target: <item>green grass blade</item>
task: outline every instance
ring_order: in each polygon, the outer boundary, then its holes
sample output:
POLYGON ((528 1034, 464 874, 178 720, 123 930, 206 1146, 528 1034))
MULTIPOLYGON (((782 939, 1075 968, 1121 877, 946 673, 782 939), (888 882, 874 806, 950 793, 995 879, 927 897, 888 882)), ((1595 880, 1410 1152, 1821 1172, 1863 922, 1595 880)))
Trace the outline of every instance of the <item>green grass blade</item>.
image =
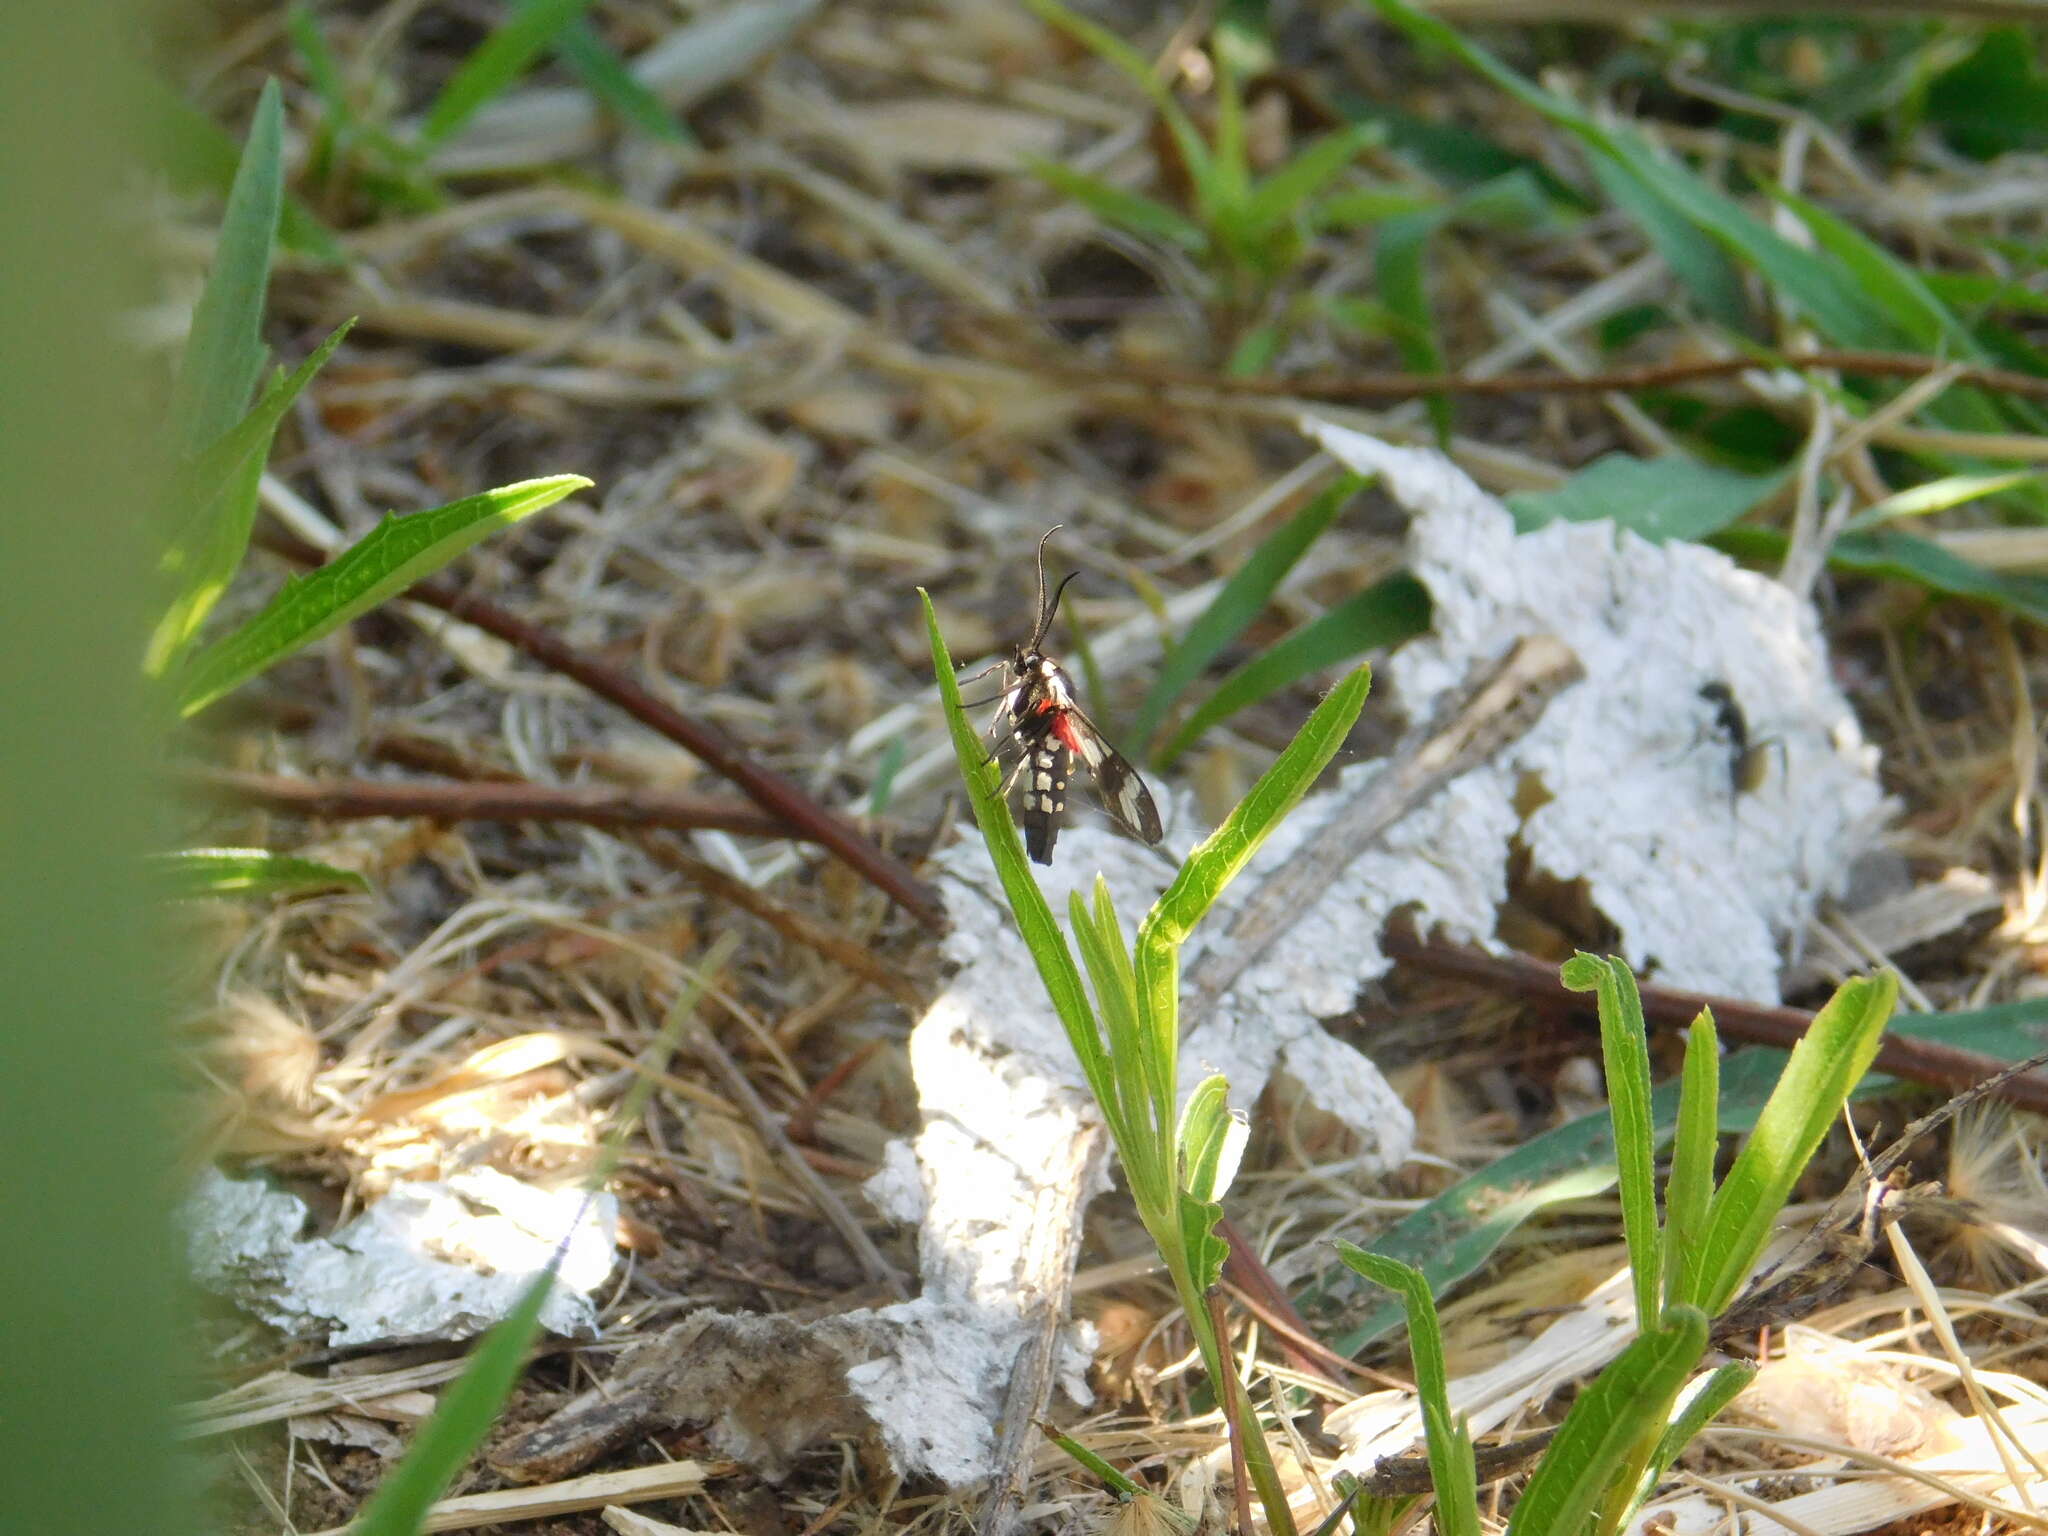
POLYGON ((1636 223, 1677 278, 1692 295, 1703 315, 1737 333, 1745 331, 1749 313, 1741 272, 1726 250, 1664 199, 1632 167, 1609 156, 1595 154, 1588 159, 1595 179, 1610 201, 1636 223))
POLYGON ((344 322, 291 375, 280 375, 243 419, 174 472, 166 497, 169 524, 181 530, 164 555, 163 568, 178 584, 178 591, 151 640, 144 668, 152 676, 160 675, 192 639, 243 562, 256 512, 255 487, 279 422, 308 382, 336 349, 354 321, 344 322))
POLYGON ((1145 969, 1146 957, 1180 945, 1270 833, 1298 803, 1341 746, 1363 708, 1370 689, 1371 669, 1361 664, 1328 693, 1286 749, 1227 818, 1187 859, 1175 880, 1158 899, 1141 928, 1137 949, 1141 997, 1147 993, 1145 969))
POLYGON ((1396 1292, 1409 1326, 1411 1357, 1423 1419, 1433 1487, 1437 1496, 1436 1525, 1443 1536, 1476 1536, 1480 1528, 1476 1505, 1477 1481, 1473 1447, 1465 1421, 1453 1414, 1448 1395, 1449 1374, 1431 1286, 1421 1272, 1399 1261, 1339 1239, 1337 1246, 1342 1262, 1369 1281, 1396 1292))
POLYGON ((1731 1361, 1712 1372, 1670 1422, 1651 1457, 1635 1496, 1637 1505, 1647 1498, 1691 1440, 1729 1405, 1754 1378, 1758 1367, 1748 1361, 1731 1361))
POLYGON ((177 900, 232 895, 294 894, 340 887, 365 892, 372 888, 361 873, 339 869, 314 860, 275 853, 259 848, 208 847, 186 849, 151 855, 145 863, 161 894, 177 900))
POLYGON ((488 102, 512 85, 569 23, 581 17, 591 0, 519 0, 505 23, 496 29, 462 64, 437 95, 420 126, 417 147, 422 154, 442 143, 488 102))
POLYGON ((493 532, 536 513, 593 482, 579 475, 560 475, 505 486, 434 509, 402 517, 390 515, 367 536, 322 568, 293 579, 255 618, 195 656, 179 679, 179 711, 192 715, 272 665, 402 591, 493 532))
MULTIPOLYGON (((1102 1038, 1074 957, 1033 874, 1007 802, 999 793, 1002 770, 990 760, 962 708, 956 675, 927 592, 921 590, 932 661, 949 732, 976 819, 1013 914, 1055 1010, 1084 1068, 1103 1059, 1102 1038)), ((1113 1091, 1106 1096, 1098 1086, 1096 1095, 1105 1105, 1117 1102, 1113 1091)))
POLYGON ((1195 185, 1200 188, 1212 180, 1212 157, 1208 146, 1172 92, 1157 75, 1148 59, 1107 29, 1083 17, 1056 0, 1025 0, 1026 5, 1042 22, 1059 29, 1123 73, 1145 95, 1168 129, 1195 185))
POLYGON ((1774 1093, 1714 1198, 1702 1244, 1707 1268, 1700 1284, 1702 1303, 1715 1315, 1729 1303, 1760 1255, 1794 1184, 1876 1053, 1897 998, 1898 977, 1890 971, 1844 983, 1813 1021, 1793 1052, 1774 1093))
MULTIPOLYGON (((1829 553, 1829 565, 1835 571, 1905 582, 1941 595, 1984 602, 2040 624, 2048 624, 2048 578, 1994 570, 1963 558, 1933 541, 1895 528, 1881 528, 1842 534, 1829 553)), ((1782 556, 1788 541, 1781 530, 1744 525, 1729 528, 1710 542, 1741 560, 1771 561, 1782 556)))
POLYGON ((1850 521, 1852 531, 1874 526, 1895 518, 1924 516, 1947 510, 2043 481, 2044 471, 2024 470, 1990 474, 1953 474, 1899 490, 1877 502, 1850 521))
POLYGON ((1162 769, 1174 763, 1212 726, 1297 682, 1377 648, 1397 643, 1427 630, 1432 612, 1427 589, 1411 575, 1400 571, 1336 606, 1230 674, 1153 756, 1162 769))
POLYGON ((1682 1072, 1677 1126, 1666 1189, 1663 1264, 1666 1304, 1699 1305, 1699 1280, 1706 1266, 1703 1244, 1712 1195, 1719 1122, 1719 1045, 1710 1010, 1702 1010, 1690 1028, 1682 1072))
POLYGON ((1626 1478, 1632 1494, 1646 1431, 1658 1435, 1670 1405, 1705 1351, 1709 1320, 1695 1308, 1673 1308, 1656 1329, 1637 1338, 1582 1391, 1518 1501, 1507 1526, 1511 1536, 1582 1536, 1597 1508, 1611 1500, 1620 1480, 1626 1478))
MULTIPOLYGON (((1124 1079, 1138 1059, 1135 1047, 1139 1037, 1134 984, 1128 981, 1129 961, 1122 954, 1121 938, 1113 931, 1105 935, 1077 891, 1070 893, 1069 925, 1094 988, 1097 1017, 1107 1040, 1070 1036, 1086 1078, 1121 1150, 1151 1143, 1138 1129, 1149 1128, 1149 1098, 1145 1093, 1127 1094, 1124 1079)), ((1155 1170, 1156 1159, 1141 1159, 1142 1166, 1132 1169, 1127 1153, 1127 1174, 1134 1191, 1158 1207, 1168 1198, 1168 1181, 1155 1170)))
MULTIPOLYGON (((1433 309, 1429 299, 1425 259, 1431 239, 1449 218, 1449 208, 1389 218, 1378 228, 1374 249, 1374 278, 1380 302, 1394 322, 1390 335, 1407 371, 1421 374, 1440 374, 1447 371, 1445 355, 1437 337, 1433 309)), ((1449 397, 1440 391, 1427 396, 1428 411, 1440 446, 1448 445, 1453 427, 1449 397)))
POLYGON ((1561 980, 1568 989, 1595 992, 1610 1113, 1613 1122, 1624 1235, 1629 1255, 1639 1331, 1647 1333, 1657 1321, 1662 1294, 1661 1253, 1655 1182, 1656 1133, 1645 1022, 1633 975, 1624 963, 1579 953, 1562 967, 1561 980))
POLYGON ((1166 655, 1129 731, 1129 740, 1143 748, 1152 741, 1173 704, 1222 649, 1244 632, 1261 614, 1282 581, 1365 482, 1364 478, 1348 473, 1312 499, 1260 543, 1166 655))
POLYGON ((555 38, 556 52, 573 69, 593 96, 624 122, 655 139, 681 150, 697 150, 697 140, 656 95, 646 87, 602 40, 586 18, 578 17, 565 26, 555 38))
POLYGON ((1104 224, 1199 255, 1208 250, 1209 238, 1200 227, 1164 203, 1070 167, 1057 161, 1034 156, 1026 158, 1026 165, 1046 183, 1095 215, 1104 224))
POLYGON ((1837 263, 1797 247, 1687 169, 1666 159, 1638 135, 1604 126, 1565 99, 1529 81, 1439 19, 1417 9, 1406 0, 1364 0, 1418 43, 1445 51, 1509 95, 1635 175, 1646 188, 1736 256, 1750 263, 1784 295, 1794 301, 1830 340, 1842 346, 1894 348, 1905 342, 1901 333, 1837 263))
POLYGON ((1260 180, 1247 198, 1243 212, 1244 222, 1255 231, 1270 229, 1291 220, 1307 221, 1311 204, 1336 176, 1351 165, 1364 150, 1384 141, 1385 133, 1378 125, 1360 123, 1335 130, 1310 142, 1286 163, 1260 180))
POLYGON ((282 100, 274 79, 263 87, 224 212, 215 258, 195 311, 173 389, 170 413, 179 449, 194 453, 228 431, 245 411, 265 357, 260 331, 282 196, 282 100))

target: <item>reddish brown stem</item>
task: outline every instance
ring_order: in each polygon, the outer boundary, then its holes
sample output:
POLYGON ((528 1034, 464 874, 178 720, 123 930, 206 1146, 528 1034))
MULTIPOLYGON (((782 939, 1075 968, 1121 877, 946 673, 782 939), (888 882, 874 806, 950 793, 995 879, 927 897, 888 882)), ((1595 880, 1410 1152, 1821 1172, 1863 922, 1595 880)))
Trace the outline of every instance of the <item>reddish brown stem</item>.
MULTIPOLYGON (((1434 972, 1480 982, 1551 1006, 1578 1009, 1590 1006, 1584 996, 1563 986, 1555 964, 1522 955, 1499 956, 1390 930, 1383 944, 1388 955, 1434 972)), ((1777 1007, 1644 984, 1639 987, 1646 1023, 1674 1025, 1689 1024, 1702 1008, 1712 1009, 1716 1029, 1723 1037, 1788 1049, 1802 1039, 1814 1015, 1795 1008, 1777 1007)), ((1951 1092, 1975 1086, 2010 1065, 1998 1058, 1888 1031, 1872 1064, 1875 1070, 1951 1092)), ((2004 1081, 1991 1094, 2024 1109, 2048 1114, 2048 1077, 2030 1073, 2004 1081)))
MULTIPOLYGON (((943 915, 934 895, 899 862, 880 850, 847 822, 825 809, 791 781, 756 762, 720 731, 689 718, 622 673, 575 648, 551 632, 490 601, 441 582, 427 580, 408 589, 404 596, 445 612, 503 640, 541 664, 575 680, 685 750, 730 781, 785 829, 824 847, 932 929, 942 926, 943 915)), ((309 545, 275 530, 264 530, 257 537, 262 546, 304 565, 318 565, 323 557, 309 545)))

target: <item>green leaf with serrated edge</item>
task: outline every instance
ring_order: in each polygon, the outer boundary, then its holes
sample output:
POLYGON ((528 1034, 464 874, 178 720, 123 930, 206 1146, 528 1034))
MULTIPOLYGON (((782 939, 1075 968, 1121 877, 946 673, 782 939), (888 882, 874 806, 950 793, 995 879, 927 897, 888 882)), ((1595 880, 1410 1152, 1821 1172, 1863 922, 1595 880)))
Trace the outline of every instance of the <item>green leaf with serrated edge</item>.
POLYGON ((1613 1122, 1624 1235, 1629 1256, 1639 1331, 1648 1331, 1657 1318, 1662 1292, 1655 1181, 1655 1129, 1645 1023, 1633 975, 1624 963, 1579 953, 1561 967, 1561 983, 1571 990, 1595 992, 1610 1113, 1613 1122))
POLYGON ((1131 725, 1129 739, 1143 750, 1152 740, 1174 702, 1221 650, 1243 633, 1261 614, 1282 581, 1366 481, 1362 476, 1347 474, 1321 492, 1267 536, 1218 591, 1215 597, 1164 657, 1131 725))
POLYGON ((1671 1403, 1705 1351, 1709 1319, 1694 1307, 1668 1310, 1658 1327, 1638 1337, 1580 1393, 1555 1439, 1538 1464, 1509 1519, 1510 1536, 1576 1536, 1624 1480, 1631 1496, 1636 1482, 1635 1470, 1644 1456, 1644 1435, 1659 1436, 1671 1403))
POLYGON ((1171 766, 1212 726, 1308 677, 1381 647, 1392 645, 1427 630, 1432 610, 1428 592, 1414 577, 1402 571, 1353 596, 1307 624, 1228 675, 1153 757, 1161 769, 1171 766))
POLYGON ((580 475, 560 475, 505 486, 438 508, 405 516, 389 515, 368 535, 325 566, 292 580, 252 620, 193 657, 178 680, 179 709, 188 717, 286 657, 401 592, 494 531, 522 520, 592 483, 580 475))
POLYGON ((1777 489, 1785 480, 1785 472, 1751 475, 1675 455, 1645 460, 1623 452, 1609 453, 1574 473, 1565 483, 1549 491, 1514 493, 1506 500, 1520 533, 1555 522, 1611 521, 1655 543, 1682 540, 1697 542, 1731 525, 1777 489))
POLYGON ((696 141, 659 98, 640 81, 598 35, 585 18, 576 18, 563 27, 554 40, 557 53, 569 64, 593 96, 621 120, 653 138, 683 151, 698 148, 696 141))
POLYGON ((1222 1074, 1212 1074, 1198 1085, 1183 1108, 1177 1136, 1181 1168, 1181 1188, 1189 1195, 1200 1202, 1219 1202, 1233 1182, 1247 1137, 1246 1123, 1229 1108, 1227 1081, 1222 1074))
POLYGON ((179 583, 180 591, 154 633, 145 660, 145 672, 159 676, 192 639, 227 587, 244 559, 256 509, 253 481, 261 472, 277 427, 301 391, 332 354, 354 322, 344 322, 290 375, 280 375, 243 419, 202 452, 175 469, 165 496, 169 524, 184 530, 167 551, 162 565, 179 583))
POLYGON ((1019 930, 1096 1099, 1106 1109, 1121 1102, 1087 992, 1066 939, 1032 873, 1008 803, 1000 793, 1002 773, 998 765, 989 758, 962 708, 956 675, 927 592, 920 588, 935 675, 950 735, 978 825, 1019 930))
MULTIPOLYGON (((428 1511, 493 1427, 524 1365, 563 1255, 559 1249, 510 1313, 490 1330, 415 1437, 397 1466, 385 1477, 349 1530, 350 1536, 415 1536, 427 1529, 428 1511)), ((697 975, 676 997, 653 1044, 635 1064, 636 1078, 622 1100, 584 1188, 593 1199, 617 1167, 627 1133, 640 1117, 656 1083, 665 1076, 669 1060, 703 990, 703 978, 721 970, 738 942, 728 935, 715 942, 703 959, 697 975)))
POLYGON ((1699 1279, 1705 1268, 1703 1242, 1712 1194, 1719 1121, 1719 1045, 1710 1010, 1702 1010, 1690 1026, 1680 1082, 1680 1099, 1666 1192, 1663 1261, 1665 1303, 1699 1305, 1699 1279))
POLYGON ((1466 1420, 1453 1413, 1448 1394, 1449 1377, 1439 1321, 1431 1289, 1423 1274, 1407 1264, 1339 1239, 1336 1245, 1342 1261, 1367 1280, 1397 1293, 1409 1327, 1411 1360, 1424 1427, 1433 1488, 1437 1495, 1436 1523, 1443 1536, 1476 1536, 1480 1529, 1476 1505, 1477 1478, 1474 1453, 1466 1420))
POLYGON ((1735 1399, 1756 1375, 1757 1366, 1747 1361, 1733 1361, 1716 1368, 1682 1403, 1660 1439, 1638 1487, 1634 1502, 1638 1506, 1647 1499, 1687 1445, 1735 1399))
POLYGON ((1902 342, 1897 330, 1835 263, 1799 248, 1685 168, 1665 158, 1637 134, 1603 125, 1562 97, 1533 84, 1441 20, 1402 0, 1363 0, 1419 43, 1442 49, 1506 93, 1580 140, 1590 149, 1632 169, 1645 186, 1731 252, 1757 268, 1771 284, 1796 304, 1830 340, 1842 346, 1893 348, 1902 342))
POLYGON ((363 875, 312 860, 254 848, 211 847, 186 849, 149 856, 145 864, 161 891, 170 897, 187 899, 231 895, 293 894, 340 887, 367 892, 371 885, 363 875))
POLYGON ((213 263, 195 311, 173 388, 170 413, 179 449, 195 453, 230 429, 246 409, 265 356, 260 331, 282 196, 282 100, 276 81, 269 80, 262 90, 224 211, 213 263))
POLYGON ((569 23, 581 17, 591 0, 518 0, 507 19, 467 58, 439 92, 423 120, 416 139, 422 153, 444 141, 490 101, 511 86, 569 23))
POLYGON ((1875 1056, 1897 999, 1898 977, 1889 971, 1844 983, 1815 1018, 1795 1048, 1775 1090, 1713 1200, 1702 1245, 1707 1262, 1699 1296, 1710 1314, 1718 1315, 1742 1285, 1761 1253, 1796 1180, 1875 1056))
POLYGON ((1209 237, 1202 229, 1170 207, 1154 199, 1046 158, 1030 156, 1024 162, 1033 173, 1108 225, 1199 255, 1209 249, 1209 237))

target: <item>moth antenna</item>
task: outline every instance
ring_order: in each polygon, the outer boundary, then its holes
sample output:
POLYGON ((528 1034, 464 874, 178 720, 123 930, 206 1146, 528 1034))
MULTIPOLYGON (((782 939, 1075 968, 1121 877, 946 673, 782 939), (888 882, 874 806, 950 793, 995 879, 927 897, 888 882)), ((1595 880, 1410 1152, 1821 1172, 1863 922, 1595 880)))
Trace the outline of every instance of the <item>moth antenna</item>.
POLYGON ((1028 650, 1037 650, 1048 632, 1064 590, 1081 573, 1075 570, 1063 578, 1054 592, 1028 650))
MULTIPOLYGON (((1046 589, 1044 563, 1045 547, 1054 533, 1060 532, 1064 525, 1053 525, 1041 539, 1037 552, 1037 579, 1038 625, 1033 637, 1025 648, 1026 652, 1036 650, 1049 627, 1052 615, 1046 604, 1046 589)), ((1057 604, 1059 594, 1055 593, 1053 603, 1057 604)))

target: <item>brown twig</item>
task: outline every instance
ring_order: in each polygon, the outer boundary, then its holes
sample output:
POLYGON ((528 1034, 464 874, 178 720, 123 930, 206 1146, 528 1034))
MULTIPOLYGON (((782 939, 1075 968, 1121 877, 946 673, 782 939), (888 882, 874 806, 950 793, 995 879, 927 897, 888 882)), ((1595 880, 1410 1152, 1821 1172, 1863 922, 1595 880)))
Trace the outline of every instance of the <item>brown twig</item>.
MULTIPOLYGON (((1584 996, 1564 987, 1553 964, 1524 955, 1492 956, 1473 949, 1390 930, 1384 942, 1387 955, 1435 972, 1488 984, 1547 1004, 1575 1009, 1590 1006, 1584 996)), ((1770 1006, 1643 984, 1639 987, 1646 1022, 1667 1025, 1686 1025, 1704 1008, 1711 1008, 1718 1033, 1728 1038, 1788 1049, 1802 1039, 1814 1016, 1800 1009, 1770 1006)), ((2011 1065, 1998 1058, 1888 1031, 1873 1063, 1874 1069, 1922 1084, 1953 1090, 1972 1088, 2011 1065)), ((2048 1077, 2029 1073, 2002 1081, 1991 1095, 2036 1113, 2048 1112, 2048 1077)))
POLYGON ((1252 1522, 1250 1498, 1251 1485, 1244 1439, 1247 1433, 1257 1432, 1256 1422, 1243 1412, 1240 1387, 1233 1361, 1229 1357, 1230 1339, 1219 1291, 1211 1290, 1205 1298, 1212 1330, 1218 1342, 1219 1353, 1223 1354, 1221 1381, 1213 1384, 1221 1401, 1229 1436, 1237 1519, 1236 1536, 1251 1536, 1255 1529, 1252 1522))
POLYGON ((419 818, 442 823, 473 821, 558 821, 612 828, 714 829, 749 835, 785 837, 793 834, 785 823, 743 799, 620 787, 540 785, 522 781, 398 782, 353 779, 324 780, 191 766, 177 771, 181 787, 228 798, 277 812, 317 819, 419 818))
POLYGON ((863 946, 690 854, 666 838, 647 837, 642 844, 656 858, 718 898, 754 915, 787 939, 807 947, 884 992, 915 1015, 922 1012, 927 1000, 902 972, 863 946))
MULTIPOLYGON (((616 669, 575 648, 551 632, 490 601, 441 582, 426 581, 409 588, 404 596, 442 611, 499 638, 545 666, 575 680, 691 754, 731 782, 786 829, 824 847, 932 929, 944 922, 936 897, 899 862, 875 846, 850 824, 828 811, 790 780, 759 764, 721 732, 688 717, 616 669)), ((318 565, 323 557, 315 548, 279 531, 267 528, 256 536, 261 546, 303 565, 318 565)))
POLYGON ((1052 359, 1034 360, 1027 366, 1067 381, 1125 387, 1206 390, 1220 395, 1273 396, 1337 403, 1389 403, 1439 394, 1479 397, 1530 394, 1581 394, 1654 389, 1754 371, 1829 370, 1872 377, 1918 378, 1953 368, 1955 383, 2033 397, 2048 397, 2048 378, 1981 364, 1957 367, 1951 360, 1917 354, 1854 350, 1794 352, 1766 360, 1752 357, 1693 359, 1575 374, 1546 369, 1482 375, 1373 372, 1242 378, 1220 381, 1209 375, 1162 370, 1120 368, 1114 373, 1052 359))

